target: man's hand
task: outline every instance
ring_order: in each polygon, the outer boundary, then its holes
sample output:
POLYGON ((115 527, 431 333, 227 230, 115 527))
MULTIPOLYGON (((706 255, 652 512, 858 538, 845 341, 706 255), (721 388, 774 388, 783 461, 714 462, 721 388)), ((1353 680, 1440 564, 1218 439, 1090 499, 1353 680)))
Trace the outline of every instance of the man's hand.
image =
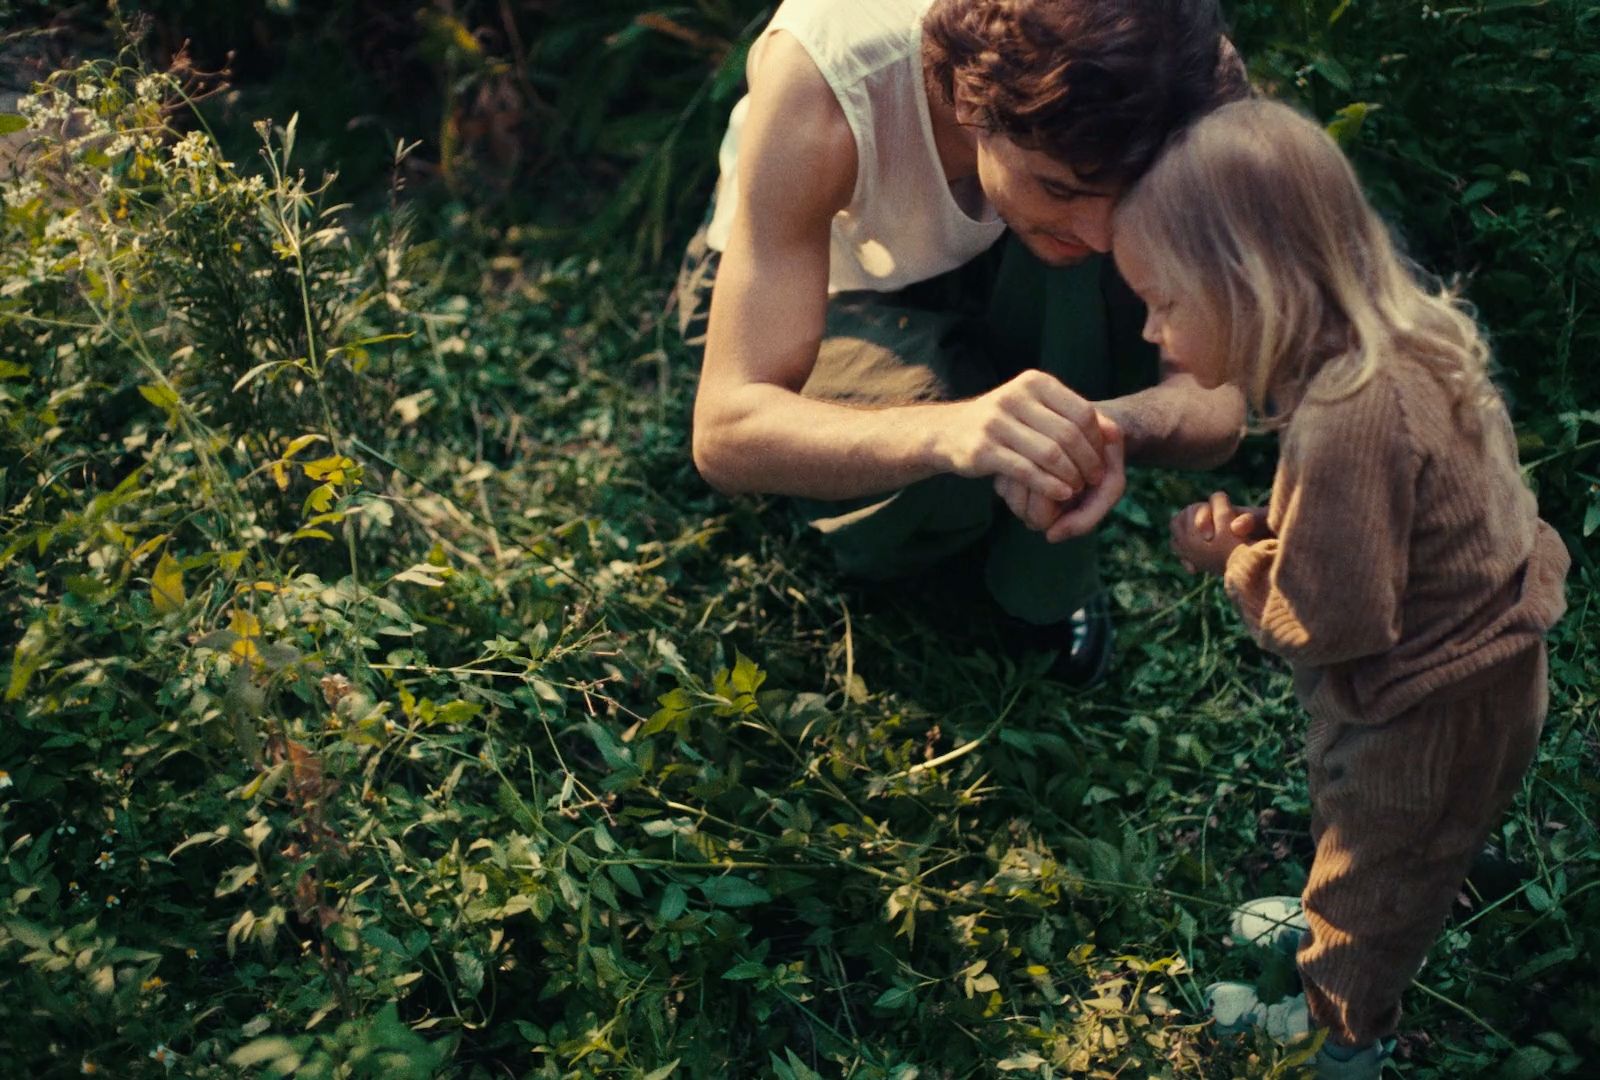
POLYGON ((1002 475, 995 478, 995 489, 1012 511, 1031 529, 1044 532, 1051 543, 1091 532, 1122 496, 1126 486, 1123 439, 1120 430, 1109 417, 1096 411, 1095 420, 1105 457, 1105 471, 1099 480, 1080 493, 1066 500, 1054 499, 1009 476, 1002 475))
MULTIPOLYGON (((1031 369, 977 398, 942 407, 940 429, 935 435, 937 451, 949 471, 963 476, 1006 478, 1047 500, 1063 503, 1100 482, 1108 473, 1102 422, 1094 406, 1048 373, 1031 369)), ((1017 511, 1023 496, 1013 488, 1007 504, 1017 511)), ((1026 507, 1018 515, 1028 521, 1044 512, 1026 507)))
POLYGON ((1227 493, 1219 491, 1213 493, 1208 501, 1191 504, 1173 516, 1169 527, 1172 549, 1188 572, 1224 573, 1229 555, 1236 547, 1271 535, 1265 523, 1266 510, 1256 507, 1234 507, 1227 493))

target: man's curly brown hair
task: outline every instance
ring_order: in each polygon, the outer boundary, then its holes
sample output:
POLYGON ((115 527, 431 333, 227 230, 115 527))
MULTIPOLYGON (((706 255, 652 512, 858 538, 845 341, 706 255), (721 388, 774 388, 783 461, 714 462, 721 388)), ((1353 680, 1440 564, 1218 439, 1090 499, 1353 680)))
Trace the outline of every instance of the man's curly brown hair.
POLYGON ((1248 88, 1238 56, 1223 36, 1223 22, 1216 0, 936 0, 923 21, 930 82, 954 105, 960 121, 1006 137, 1026 149, 1041 151, 1072 168, 1084 182, 1118 188, 1131 184, 1150 166, 1168 136, 1211 108, 1247 94, 1248 88))

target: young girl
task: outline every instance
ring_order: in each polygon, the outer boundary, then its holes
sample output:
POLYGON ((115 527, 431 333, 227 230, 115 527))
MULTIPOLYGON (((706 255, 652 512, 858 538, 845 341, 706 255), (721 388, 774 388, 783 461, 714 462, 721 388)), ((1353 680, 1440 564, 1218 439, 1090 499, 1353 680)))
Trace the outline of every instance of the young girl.
POLYGON ((1399 998, 1438 933, 1472 861, 1516 791, 1534 752, 1547 707, 1545 633, 1563 613, 1568 554, 1519 477, 1512 424, 1486 373, 1487 346, 1461 303, 1422 285, 1396 251, 1338 147, 1317 125, 1283 104, 1253 99, 1224 106, 1181 134, 1119 206, 1114 222, 1115 261, 1150 310, 1144 336, 1162 348, 1164 361, 1210 387, 1228 381, 1244 390, 1263 423, 1280 431, 1280 460, 1267 509, 1235 508, 1222 493, 1172 519, 1173 549, 1191 570, 1220 574, 1257 643, 1288 660, 1309 722, 1306 743, 1315 857, 1300 904, 1274 914, 1272 900, 1240 911, 1234 930, 1264 940, 1275 923, 1293 927, 1305 998, 1266 1009, 1243 984, 1215 984, 1207 994, 1220 1026, 1274 1025, 1282 1036, 1309 1020, 1330 1033, 1317 1063, 1319 1077, 1376 1076, 1399 1015, 1399 998))

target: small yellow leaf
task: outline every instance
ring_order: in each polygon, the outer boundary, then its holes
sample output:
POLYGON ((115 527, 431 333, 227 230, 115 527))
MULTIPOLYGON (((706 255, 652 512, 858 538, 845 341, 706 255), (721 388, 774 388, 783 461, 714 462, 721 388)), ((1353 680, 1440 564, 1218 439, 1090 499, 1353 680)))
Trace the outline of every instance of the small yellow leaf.
POLYGON ((289 482, 288 478, 287 469, 284 461, 277 461, 272 464, 271 469, 272 476, 275 483, 279 490, 286 490, 289 482))
POLYGON ((285 460, 294 458, 299 452, 312 443, 324 439, 323 435, 312 433, 307 433, 296 437, 288 444, 282 456, 285 460))
POLYGON ((178 395, 168 387, 160 385, 143 385, 138 387, 139 393, 149 402, 159 408, 170 411, 175 407, 179 400, 178 395))
POLYGON ((337 493, 331 484, 322 484, 309 494, 303 506, 302 511, 308 508, 320 512, 328 512, 337 493))
POLYGON ((325 481, 336 484, 344 482, 346 472, 354 467, 355 463, 351 458, 337 454, 303 463, 302 467, 307 477, 316 481, 325 481))
POLYGON ((153 605, 158 613, 165 614, 178 610, 184 605, 186 598, 181 566, 169 552, 162 555, 151 577, 151 597, 153 605))
POLYGON ((146 555, 153 551, 170 538, 170 534, 158 534, 139 544, 129 555, 129 561, 136 564, 146 555))
POLYGON ((261 626, 258 619, 250 612, 235 608, 230 614, 230 627, 239 638, 231 645, 231 651, 239 660, 253 660, 259 657, 258 643, 261 633, 261 626))

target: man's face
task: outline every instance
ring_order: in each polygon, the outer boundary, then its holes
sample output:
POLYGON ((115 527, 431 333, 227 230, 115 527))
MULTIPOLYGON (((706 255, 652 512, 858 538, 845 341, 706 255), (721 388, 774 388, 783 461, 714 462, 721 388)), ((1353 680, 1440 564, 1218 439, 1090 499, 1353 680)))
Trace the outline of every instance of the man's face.
POLYGON ((1022 148, 1003 135, 980 131, 977 136, 978 177, 987 199, 1027 247, 1046 264, 1060 266, 1077 262, 1093 253, 1111 251, 1111 216, 1117 192, 1113 189, 1082 183, 1071 169, 1040 151, 1022 148))
POLYGON ((1146 305, 1147 316, 1143 332, 1144 339, 1159 347, 1163 368, 1189 373, 1205 388, 1215 388, 1227 380, 1227 364, 1220 322, 1198 297, 1173 295, 1162 285, 1156 262, 1158 255, 1150 251, 1135 236, 1119 240, 1116 249, 1116 264, 1123 278, 1146 305))

